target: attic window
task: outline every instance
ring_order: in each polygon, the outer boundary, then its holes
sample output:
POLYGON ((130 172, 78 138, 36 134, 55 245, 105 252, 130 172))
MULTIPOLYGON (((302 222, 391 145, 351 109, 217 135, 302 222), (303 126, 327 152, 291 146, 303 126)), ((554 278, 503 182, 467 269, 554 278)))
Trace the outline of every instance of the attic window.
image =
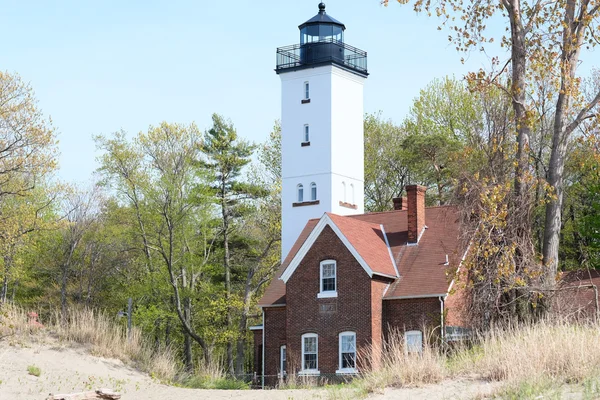
POLYGON ((320 291, 317 297, 320 298, 326 298, 337 297, 337 287, 336 260, 325 260, 320 263, 320 291))

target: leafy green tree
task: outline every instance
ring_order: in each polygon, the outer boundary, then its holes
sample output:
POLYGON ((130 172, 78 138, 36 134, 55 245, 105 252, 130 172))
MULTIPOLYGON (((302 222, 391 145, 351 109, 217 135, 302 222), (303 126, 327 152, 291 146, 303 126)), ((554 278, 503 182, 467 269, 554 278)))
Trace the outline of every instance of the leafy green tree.
MULTIPOLYGON (((154 295, 161 293, 162 284, 168 284, 172 298, 169 302, 183 332, 183 352, 186 368, 191 371, 193 367, 193 355, 192 340, 200 345, 205 360, 209 361, 211 348, 201 321, 194 321, 194 303, 202 301, 206 270, 214 240, 210 223, 210 209, 206 205, 205 193, 197 189, 202 178, 194 161, 198 159, 201 136, 195 125, 183 125, 163 123, 156 127, 151 127, 147 133, 140 133, 133 143, 129 143, 122 133, 116 134, 113 139, 97 138, 100 148, 104 150, 101 169, 107 182, 117 189, 121 200, 130 207, 133 231, 152 283, 150 291, 154 295)), ((139 293, 143 297, 147 297, 147 293, 139 293)))
POLYGON ((401 195, 405 185, 409 183, 409 165, 403 157, 402 150, 402 142, 405 136, 404 131, 390 120, 384 120, 381 112, 365 115, 364 128, 365 142, 364 146, 365 164, 365 209, 372 212, 390 210, 392 206, 392 199, 401 195))
MULTIPOLYGON (((265 190, 240 179, 243 170, 250 162, 255 146, 239 138, 233 124, 217 114, 212 115, 213 126, 204 133, 204 141, 200 148, 206 160, 199 163, 210 171, 212 180, 211 187, 215 195, 215 202, 220 209, 221 229, 220 233, 223 249, 223 264, 224 276, 227 325, 229 329, 233 329, 232 263, 231 240, 236 228, 235 221, 243 217, 248 211, 246 200, 265 195, 265 190)), ((234 368, 233 340, 227 343, 226 358, 227 367, 230 372, 240 372, 239 368, 234 368)))

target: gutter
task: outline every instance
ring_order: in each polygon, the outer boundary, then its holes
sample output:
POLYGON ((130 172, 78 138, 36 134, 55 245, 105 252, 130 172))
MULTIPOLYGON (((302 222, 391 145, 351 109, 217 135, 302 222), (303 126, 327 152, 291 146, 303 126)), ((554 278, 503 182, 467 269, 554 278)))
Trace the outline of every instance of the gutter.
POLYGON ((445 325, 444 316, 445 300, 445 296, 439 296, 440 306, 440 310, 441 324, 440 322, 441 328, 441 334, 442 342, 446 341, 445 340, 445 325))

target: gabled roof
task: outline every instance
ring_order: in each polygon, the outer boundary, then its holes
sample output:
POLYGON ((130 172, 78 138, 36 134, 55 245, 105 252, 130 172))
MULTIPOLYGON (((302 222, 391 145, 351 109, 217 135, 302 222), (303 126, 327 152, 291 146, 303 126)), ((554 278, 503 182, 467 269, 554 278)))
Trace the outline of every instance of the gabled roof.
POLYGON ((370 277, 377 275, 389 277, 398 277, 393 260, 390 256, 381 225, 353 219, 330 213, 325 213, 294 256, 280 278, 286 283, 299 265, 306 254, 318 238, 325 226, 329 226, 348 249, 370 277))
POLYGON ((347 216, 343 216, 327 213, 320 220, 314 219, 309 221, 296 241, 264 295, 259 302, 259 306, 285 305, 285 283, 281 278, 296 256, 301 260, 302 256, 299 252, 305 244, 310 248, 308 240, 320 222, 327 218, 343 235, 374 274, 393 277, 399 276, 390 286, 385 295, 385 299, 443 296, 448 292, 449 282, 446 272, 447 268, 456 268, 464 251, 460 247, 459 235, 458 212, 456 208, 451 206, 425 208, 425 223, 427 227, 417 245, 407 245, 407 211, 403 210, 347 216), (450 266, 446 265, 446 255, 448 255, 450 266))

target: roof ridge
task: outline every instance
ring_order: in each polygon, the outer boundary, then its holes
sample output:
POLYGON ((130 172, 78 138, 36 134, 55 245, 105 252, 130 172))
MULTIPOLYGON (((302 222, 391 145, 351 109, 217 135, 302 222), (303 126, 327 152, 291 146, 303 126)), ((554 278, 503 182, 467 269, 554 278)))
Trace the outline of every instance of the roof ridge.
MULTIPOLYGON (((373 215, 380 214, 393 213, 406 212, 409 210, 386 210, 388 211, 383 211, 371 212, 360 214, 348 215, 345 217, 351 217, 355 218, 363 216, 373 215)), ((426 209, 449 208, 457 207, 456 205, 449 204, 449 205, 428 206, 424 208, 426 209)), ((339 214, 334 214, 337 215, 339 214)))

